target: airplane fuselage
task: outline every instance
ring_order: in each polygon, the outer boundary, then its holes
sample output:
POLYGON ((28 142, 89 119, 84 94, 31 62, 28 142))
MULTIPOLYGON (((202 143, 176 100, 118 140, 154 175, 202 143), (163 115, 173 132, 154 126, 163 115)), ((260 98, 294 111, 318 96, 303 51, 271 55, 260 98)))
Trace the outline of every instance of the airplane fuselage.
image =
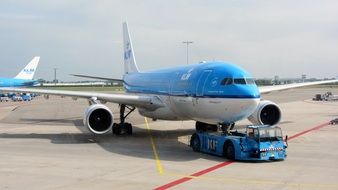
POLYGON ((208 62, 167 69, 138 73, 131 73, 124 75, 124 87, 127 93, 135 93, 156 95, 166 106, 159 108, 156 111, 139 108, 140 115, 156 119, 173 120, 194 120, 212 124, 229 124, 248 117, 253 113, 260 101, 260 93, 250 74, 239 67, 234 65, 222 62, 208 62))
POLYGON ((29 86, 33 86, 39 83, 37 82, 39 81, 33 80, 19 79, 11 78, 0 78, 0 87, 20 87, 29 86))

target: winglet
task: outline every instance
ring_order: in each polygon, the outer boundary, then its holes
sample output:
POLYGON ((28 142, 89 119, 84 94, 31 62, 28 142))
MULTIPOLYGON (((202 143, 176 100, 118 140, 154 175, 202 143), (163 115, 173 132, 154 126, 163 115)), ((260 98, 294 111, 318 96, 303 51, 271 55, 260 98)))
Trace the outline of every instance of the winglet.
POLYGON ((20 79, 32 80, 34 76, 35 72, 39 62, 40 57, 39 56, 35 56, 37 57, 34 57, 20 73, 15 77, 13 78, 20 79))
POLYGON ((139 70, 136 63, 134 54, 133 49, 132 43, 128 28, 127 22, 124 22, 123 25, 123 36, 124 54, 124 62, 125 72, 126 74, 135 72, 139 72, 139 70))

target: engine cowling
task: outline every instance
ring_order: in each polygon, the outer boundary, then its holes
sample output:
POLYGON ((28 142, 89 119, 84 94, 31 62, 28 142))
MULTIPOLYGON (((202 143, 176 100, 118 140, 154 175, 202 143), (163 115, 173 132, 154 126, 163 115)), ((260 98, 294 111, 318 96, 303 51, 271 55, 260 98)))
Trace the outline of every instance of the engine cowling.
POLYGON ((96 134, 102 134, 106 133, 112 129, 113 123, 113 115, 110 109, 104 105, 100 104, 94 104, 90 106, 85 110, 84 119, 84 125, 88 127, 90 131, 96 134))
POLYGON ((278 123, 281 119, 281 111, 278 105, 273 102, 265 100, 262 100, 257 107, 253 114, 248 117, 248 120, 257 125, 274 125, 278 123))

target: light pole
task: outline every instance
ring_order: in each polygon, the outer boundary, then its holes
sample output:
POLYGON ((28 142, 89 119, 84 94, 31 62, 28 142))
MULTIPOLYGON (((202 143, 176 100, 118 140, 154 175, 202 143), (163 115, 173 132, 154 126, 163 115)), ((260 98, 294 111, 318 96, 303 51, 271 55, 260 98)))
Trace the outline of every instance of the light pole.
POLYGON ((183 41, 182 43, 186 44, 186 48, 187 58, 187 64, 189 64, 189 44, 192 44, 194 42, 192 41, 183 41))
POLYGON ((56 75, 57 68, 54 68, 54 84, 56 85, 57 82, 56 75))

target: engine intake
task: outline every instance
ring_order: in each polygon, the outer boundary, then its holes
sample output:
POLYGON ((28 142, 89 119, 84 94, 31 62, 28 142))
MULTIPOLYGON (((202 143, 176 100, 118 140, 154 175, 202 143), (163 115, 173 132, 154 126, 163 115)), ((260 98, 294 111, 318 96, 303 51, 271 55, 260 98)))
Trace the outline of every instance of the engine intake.
POLYGON ((252 122, 253 124, 262 125, 274 125, 278 123, 281 119, 281 111, 277 104, 276 104, 273 102, 265 100, 261 101, 260 102, 253 114, 248 117, 248 120, 252 122))
POLYGON ((113 125, 113 115, 110 109, 107 107, 101 104, 94 104, 92 105, 86 109, 84 117, 84 125, 88 127, 90 131, 96 134, 102 134, 106 133, 111 130, 111 129, 113 125))

